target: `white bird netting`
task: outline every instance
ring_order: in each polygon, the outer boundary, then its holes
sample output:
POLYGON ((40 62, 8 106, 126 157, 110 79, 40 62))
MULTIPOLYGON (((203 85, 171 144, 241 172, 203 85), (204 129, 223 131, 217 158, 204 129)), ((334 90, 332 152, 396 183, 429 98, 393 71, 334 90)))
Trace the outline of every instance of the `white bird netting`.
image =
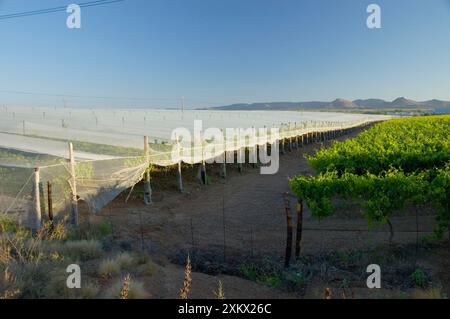
POLYGON ((149 165, 170 166, 181 162, 194 164, 222 157, 225 152, 232 152, 302 135, 311 132, 326 131, 353 127, 387 118, 382 116, 338 113, 255 111, 244 112, 226 111, 184 111, 140 109, 126 110, 10 107, 2 107, 0 111, 0 213, 5 213, 25 224, 34 225, 36 217, 35 167, 39 167, 39 184, 40 204, 44 213, 48 197, 47 184, 51 183, 54 212, 56 216, 64 214, 68 211, 73 191, 72 178, 69 162, 68 142, 72 143, 74 149, 76 195, 86 202, 92 212, 98 212, 122 192, 140 181, 149 165), (148 154, 144 150, 143 136, 149 136, 148 154), (200 122, 200 134, 195 134, 200 122), (241 128, 240 132, 230 130, 241 128))

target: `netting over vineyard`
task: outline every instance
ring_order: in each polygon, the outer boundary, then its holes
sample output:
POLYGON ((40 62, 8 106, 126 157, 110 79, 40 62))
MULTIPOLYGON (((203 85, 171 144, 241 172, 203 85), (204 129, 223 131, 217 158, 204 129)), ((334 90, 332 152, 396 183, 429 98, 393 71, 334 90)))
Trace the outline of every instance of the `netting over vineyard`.
POLYGON ((174 165, 181 162, 195 164, 221 157, 227 152, 233 152, 312 132, 352 127, 385 117, 334 113, 257 111, 251 112, 211 111, 132 110, 80 109, 58 108, 4 107, 0 109, 0 213, 5 213, 27 224, 34 224, 36 205, 35 195, 37 186, 42 199, 39 204, 44 206, 44 199, 48 197, 47 182, 51 182, 51 188, 55 215, 66 212, 76 187, 77 198, 84 200, 93 212, 97 212, 122 192, 139 182, 149 165, 166 166, 174 165), (68 142, 73 143, 74 171, 71 171, 68 142), (229 134, 229 128, 241 128, 241 134, 229 134), (35 168, 39 168, 39 185, 35 186, 35 168), (144 144, 143 136, 148 136, 148 144, 144 144))

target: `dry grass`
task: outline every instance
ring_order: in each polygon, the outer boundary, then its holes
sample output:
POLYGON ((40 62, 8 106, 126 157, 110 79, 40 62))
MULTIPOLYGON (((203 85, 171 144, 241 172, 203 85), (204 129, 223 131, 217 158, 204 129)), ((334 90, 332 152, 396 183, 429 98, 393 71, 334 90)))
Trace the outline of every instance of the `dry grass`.
POLYGON ((186 262, 184 277, 183 286, 180 290, 180 291, 179 295, 180 299, 188 299, 190 288, 192 281, 191 275, 192 271, 192 266, 190 261, 190 257, 188 255, 187 260, 187 264, 186 262))
POLYGON ((218 290, 215 292, 214 293, 216 297, 216 299, 221 300, 222 300, 226 299, 225 294, 224 288, 222 282, 223 281, 219 281, 218 286, 218 290))
POLYGON ((120 294, 120 299, 129 299, 130 290, 131 278, 130 274, 128 274, 124 279, 123 285, 120 294))

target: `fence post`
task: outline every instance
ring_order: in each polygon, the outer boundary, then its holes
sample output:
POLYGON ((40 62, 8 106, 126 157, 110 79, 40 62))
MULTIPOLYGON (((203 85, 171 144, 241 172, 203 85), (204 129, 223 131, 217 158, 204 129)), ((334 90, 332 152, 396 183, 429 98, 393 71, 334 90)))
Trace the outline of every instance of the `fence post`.
POLYGON ((297 208, 297 221, 296 238, 295 257, 297 259, 299 258, 301 251, 302 230, 303 224, 303 201, 298 201, 297 208))
POLYGON ((144 202, 147 206, 148 205, 152 204, 152 192, 151 183, 150 168, 149 147, 149 141, 148 136, 144 136, 144 154, 146 161, 146 165, 145 179, 144 186, 144 202))
POLYGON ((69 143, 69 154, 70 176, 72 192, 71 205, 71 214, 70 218, 72 226, 73 225, 78 225, 78 208, 77 187, 76 178, 75 161, 73 145, 70 141, 69 143))
POLYGON ((285 256, 285 268, 289 267, 292 251, 293 229, 291 211, 290 205, 289 194, 288 193, 284 193, 285 213, 286 213, 287 225, 287 238, 285 256))
POLYGON ((39 183, 40 185, 40 170, 37 166, 34 170, 34 182, 33 187, 34 193, 35 223, 35 227, 38 232, 41 227, 41 218, 42 220, 41 211, 40 190, 39 183))
POLYGON ((179 159, 178 160, 178 187, 180 192, 183 192, 182 174, 182 170, 181 151, 181 147, 180 143, 179 138, 180 137, 176 136, 176 140, 178 152, 179 159))

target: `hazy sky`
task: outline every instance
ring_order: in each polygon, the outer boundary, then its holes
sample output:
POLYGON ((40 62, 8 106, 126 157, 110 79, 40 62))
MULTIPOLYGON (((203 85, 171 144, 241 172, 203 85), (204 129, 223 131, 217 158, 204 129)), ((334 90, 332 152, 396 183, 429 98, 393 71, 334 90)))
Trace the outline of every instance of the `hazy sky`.
MULTIPOLYGON (((106 99, 65 97, 66 104, 76 106, 145 106, 178 107, 180 96, 185 96, 187 107, 200 107, 245 102, 278 101, 332 100, 338 97, 351 99, 375 97, 391 99, 401 96, 419 100, 435 98, 450 100, 450 1, 446 0, 307 0, 129 0, 119 3, 82 9, 82 29, 70 31, 66 26, 67 13, 63 12, 0 21, 0 104, 61 105, 63 97, 5 93, 11 91, 109 97, 132 97, 137 99, 106 99), (373 2, 382 7, 382 30, 369 30, 366 26, 366 7, 373 2)), ((0 15, 66 5, 75 0, 0 0, 0 15)))

